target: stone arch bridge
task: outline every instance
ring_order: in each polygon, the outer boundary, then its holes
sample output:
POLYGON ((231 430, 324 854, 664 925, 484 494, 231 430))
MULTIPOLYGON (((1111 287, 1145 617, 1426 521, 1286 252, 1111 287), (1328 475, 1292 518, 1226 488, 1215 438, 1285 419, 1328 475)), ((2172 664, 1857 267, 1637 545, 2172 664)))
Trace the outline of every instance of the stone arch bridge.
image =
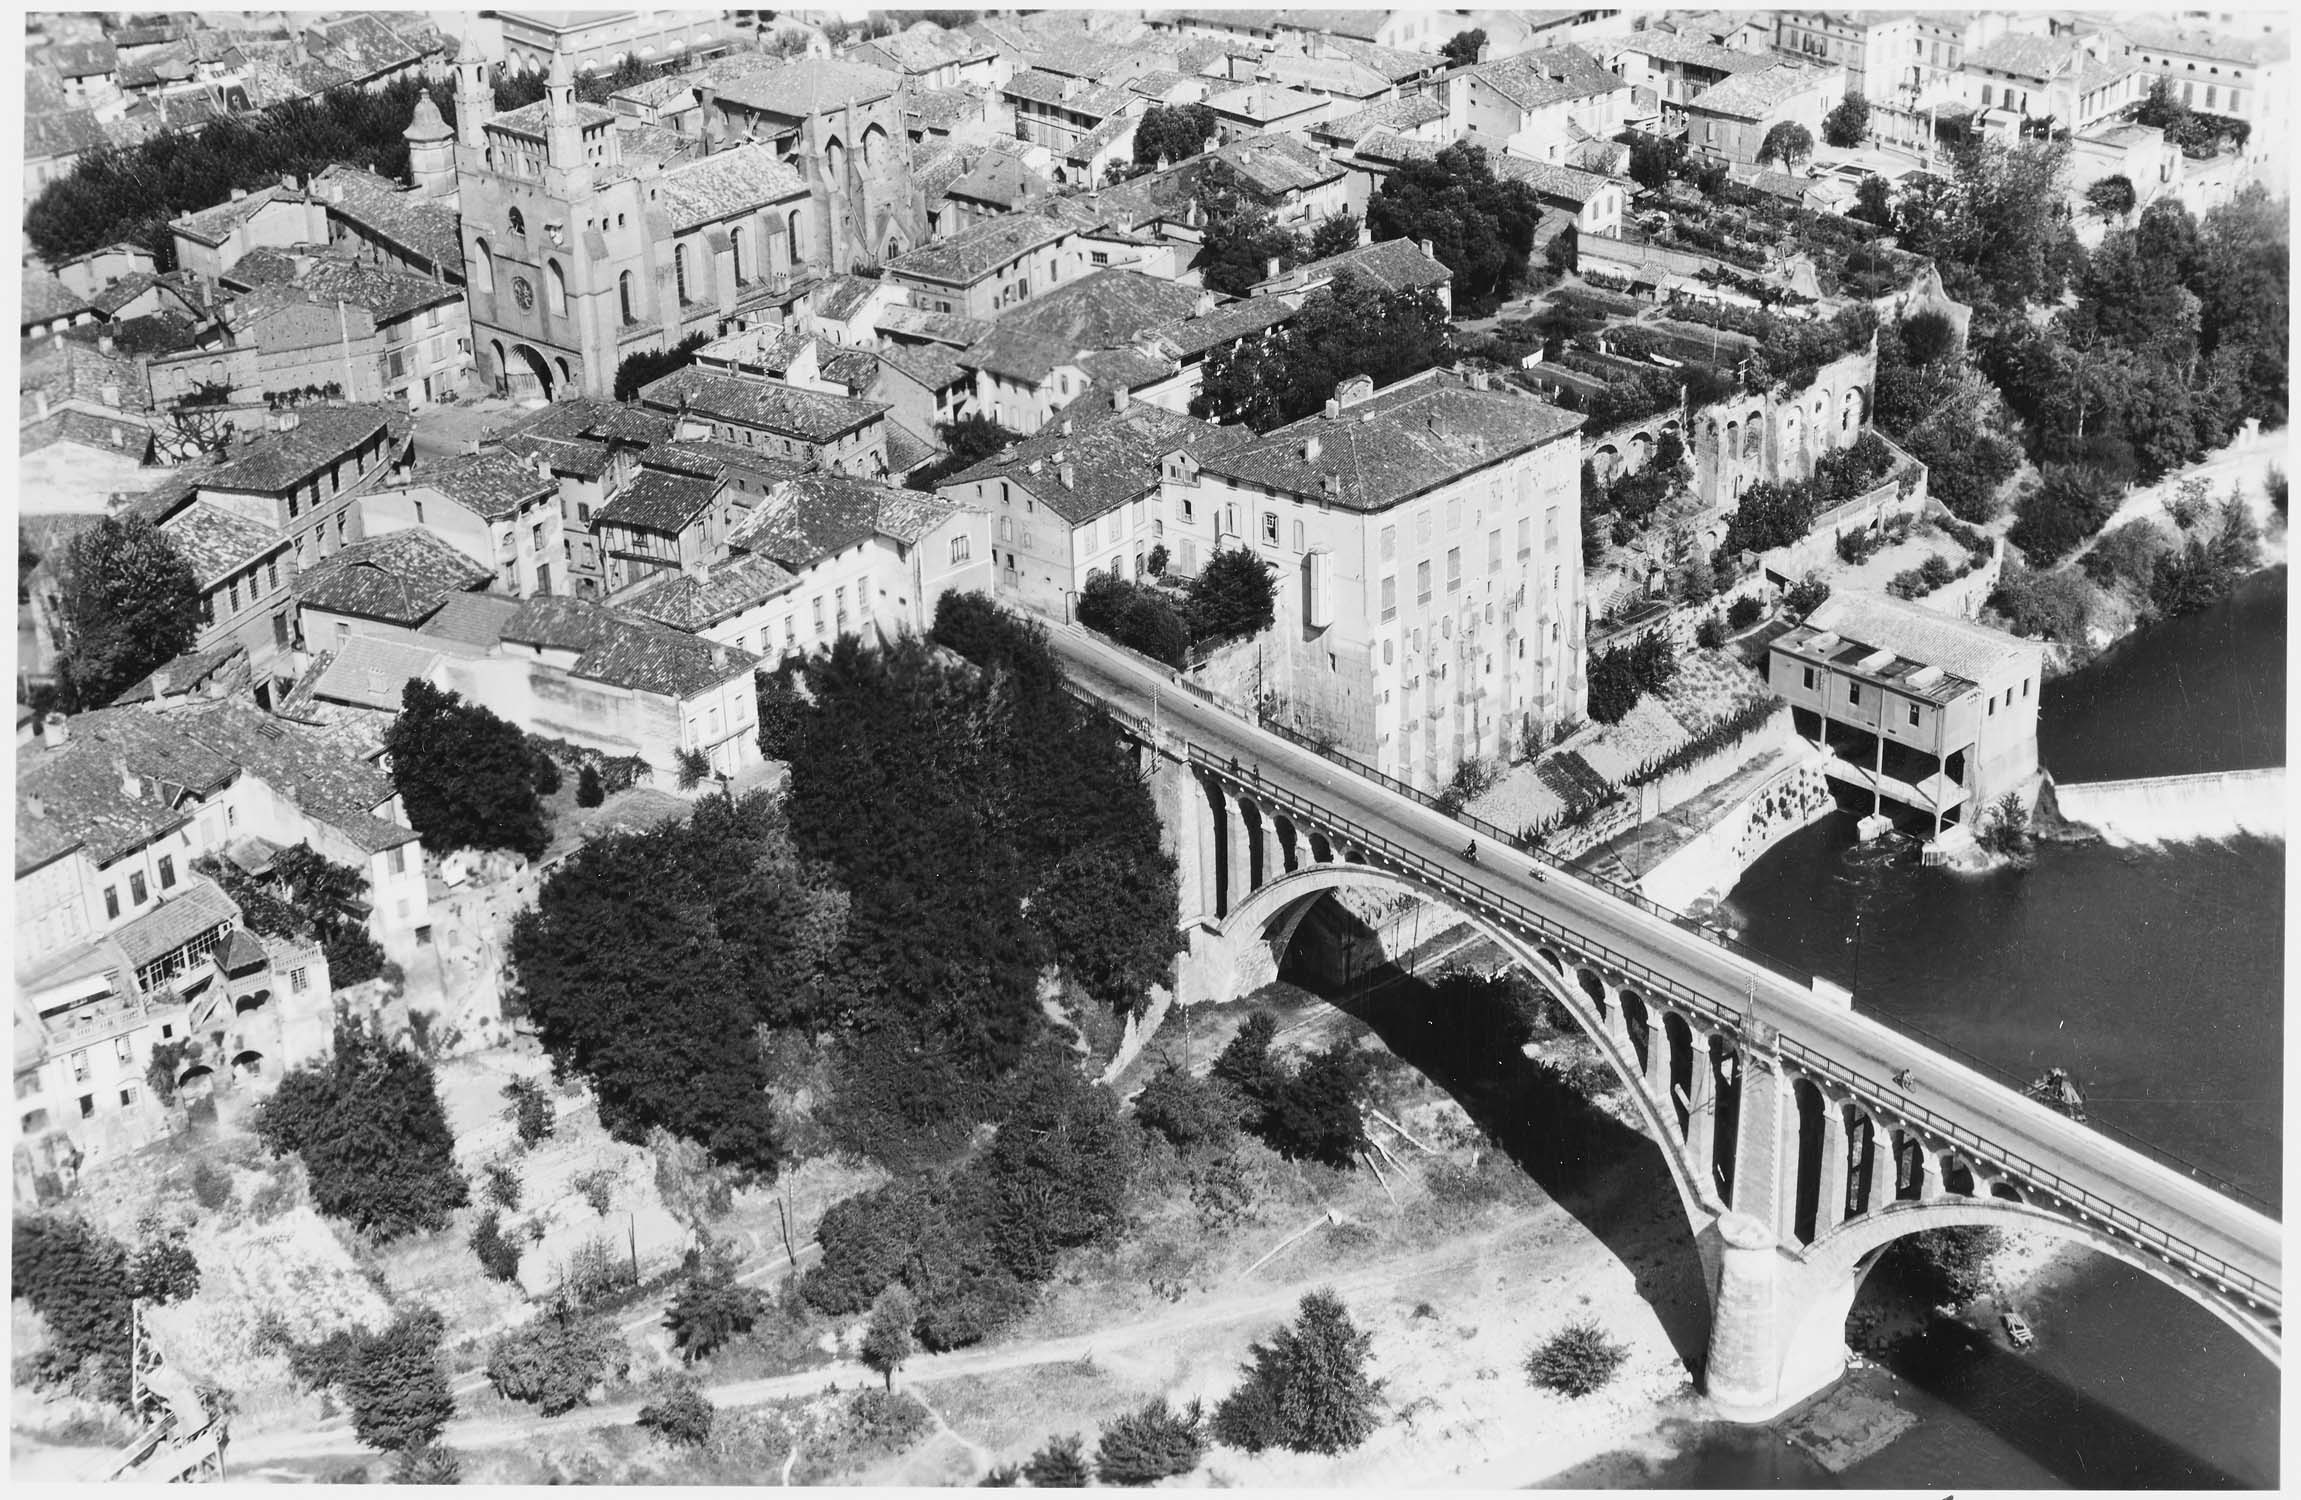
POLYGON ((2066 1118, 1918 1041, 1852 1011, 1849 996, 1818 981, 1801 981, 1639 899, 1549 864, 1537 881, 1530 855, 1492 846, 1475 866, 1459 858, 1468 831, 1410 789, 1246 723, 1176 685, 1163 670, 1069 627, 1049 632, 1074 684, 1141 743, 1179 864, 1187 949, 1178 985, 1183 1001, 1228 999, 1272 977, 1300 922, 1323 896, 1342 887, 1374 888, 1441 903, 1478 927, 1577 1019, 1622 1081, 1646 1133, 1661 1147, 1702 1258, 1713 1317, 1702 1384, 1722 1416, 1760 1421, 1823 1389, 1845 1368, 1844 1321, 1864 1276, 1891 1242, 1921 1229, 1974 1224, 2045 1230, 2134 1265, 2200 1304, 2272 1360, 2281 1360, 2281 1225, 2261 1211, 2134 1147, 2066 1118))

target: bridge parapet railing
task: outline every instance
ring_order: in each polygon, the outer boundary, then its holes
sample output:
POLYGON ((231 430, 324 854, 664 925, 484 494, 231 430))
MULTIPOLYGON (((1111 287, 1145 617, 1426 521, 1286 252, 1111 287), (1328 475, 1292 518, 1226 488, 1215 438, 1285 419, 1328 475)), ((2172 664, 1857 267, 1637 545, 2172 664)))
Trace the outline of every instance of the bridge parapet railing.
MULTIPOLYGON (((1774 1038, 1783 1055, 1806 1069, 1858 1091, 1987 1163, 1993 1163, 2060 1197, 2075 1208, 2138 1243, 2156 1248, 2174 1262, 2213 1278, 2281 1316, 2281 1294, 2276 1287, 2144 1219, 2127 1208, 2023 1156, 1992 1143, 1885 1082, 1850 1070, 1789 1036, 1774 1038)), ((1482 908, 1522 928, 1547 935, 1620 972, 1739 1039, 1745 1028, 1741 1013, 1511 899, 1469 881, 1454 871, 1329 808, 1321 807, 1194 743, 1186 747, 1191 762, 1251 785, 1262 795, 1349 837, 1354 842, 1391 862, 1422 874, 1474 908, 1482 908)), ((2212 1185, 2255 1206, 2265 1208, 2255 1196, 2215 1179, 2212 1185)), ((2196 1169, 2176 1159, 2170 1163, 2196 1174, 2196 1169)), ((1963 1052, 1925 1037, 1926 1044, 1963 1052)))

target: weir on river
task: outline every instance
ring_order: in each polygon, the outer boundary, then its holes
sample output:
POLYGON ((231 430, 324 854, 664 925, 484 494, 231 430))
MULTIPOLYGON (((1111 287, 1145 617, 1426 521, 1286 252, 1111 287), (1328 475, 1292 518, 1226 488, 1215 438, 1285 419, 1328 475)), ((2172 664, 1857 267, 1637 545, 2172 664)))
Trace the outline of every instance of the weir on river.
POLYGON ((2057 811, 2063 820, 2095 829, 2110 844, 2125 846, 2250 836, 2281 840, 2284 835, 2284 767, 2054 785, 2049 778, 2041 795, 2041 811, 2057 811))

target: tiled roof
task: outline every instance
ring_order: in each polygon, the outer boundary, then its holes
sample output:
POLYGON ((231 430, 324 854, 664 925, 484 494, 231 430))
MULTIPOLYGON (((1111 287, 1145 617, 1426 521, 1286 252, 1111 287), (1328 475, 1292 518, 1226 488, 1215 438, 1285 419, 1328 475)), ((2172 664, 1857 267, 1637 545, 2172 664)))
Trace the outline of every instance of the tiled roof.
POLYGON ((117 52, 113 43, 105 40, 53 44, 41 56, 41 60, 59 76, 67 79, 95 76, 115 72, 118 66, 117 52))
POLYGON ((141 969, 218 926, 238 921, 238 907, 213 882, 197 877, 184 886, 180 894, 162 899, 156 906, 113 931, 112 936, 135 969, 141 969))
POLYGON ((309 32, 316 35, 325 54, 354 77, 363 79, 417 62, 419 52, 380 16, 355 12, 332 20, 306 23, 309 32))
POLYGON ((692 437, 668 441, 649 449, 644 460, 650 469, 714 480, 733 474, 774 481, 808 472, 812 466, 807 461, 764 453, 758 448, 712 438, 692 437))
POLYGON ((854 315, 881 284, 875 279, 847 273, 828 281, 815 291, 811 300, 812 307, 819 318, 834 321, 844 321, 854 315))
POLYGON ((1361 511, 1378 510, 1577 431, 1583 418, 1522 395, 1471 389, 1445 372, 1432 372, 1397 384, 1328 418, 1323 413, 1274 430, 1249 445, 1202 463, 1209 472, 1361 511), (1312 439, 1317 440, 1316 457, 1309 456, 1312 439))
POLYGON ((674 423, 666 416, 598 398, 576 397, 524 412, 489 433, 484 441, 522 458, 542 456, 554 472, 589 479, 601 478, 610 466, 610 441, 617 440, 643 447, 670 439, 674 423))
POLYGON ((89 304, 77 294, 71 291, 52 273, 27 266, 22 273, 22 324, 27 327, 50 319, 71 316, 89 309, 89 304))
POLYGON ((991 151, 983 154, 974 167, 945 190, 949 196, 969 198, 994 205, 1002 210, 1010 208, 1031 196, 1051 194, 1053 186, 1049 179, 1025 165, 1020 159, 1003 152, 991 151))
POLYGON ((2038 660, 2043 648, 2032 642, 1912 603, 1879 594, 1845 591, 1834 594, 1807 618, 1806 627, 1839 635, 1847 641, 1894 652, 1898 656, 1938 668, 1978 684, 1999 670, 2038 660))
POLYGON ((1389 47, 1366 39, 1340 36, 1330 36, 1318 44, 1323 52, 1345 57, 1395 83, 1428 76, 1444 66, 1444 59, 1436 54, 1389 47))
POLYGON ((436 612, 419 627, 421 635, 492 651, 500 640, 502 628, 519 607, 519 601, 505 596, 473 592, 459 592, 448 595, 436 612))
POLYGON ((1370 9, 1290 9, 1279 12, 1281 24, 1290 28, 1370 41, 1376 38, 1382 25, 1389 19, 1390 11, 1385 8, 1370 9))
POLYGON ((1169 69, 1161 69, 1147 72, 1128 80, 1125 85, 1128 91, 1155 101, 1163 100, 1168 93, 1177 87, 1186 85, 1197 88, 1203 81, 1198 75, 1169 69))
POLYGON ((1208 311, 1159 327, 1156 331, 1161 344, 1182 357, 1194 356, 1253 334, 1264 332, 1292 318, 1297 309, 1284 298, 1264 297, 1240 299, 1220 304, 1208 311))
POLYGON ((446 274, 459 278, 463 275, 459 217, 454 210, 370 172, 335 163, 312 179, 313 191, 327 200, 328 213, 414 254, 446 274))
POLYGON ((524 505, 557 492, 557 480, 538 473, 531 463, 499 446, 478 452, 418 463, 409 478, 412 485, 426 485, 483 519, 494 521, 513 518, 524 505))
POLYGON ((1176 450, 1189 450, 1203 463, 1252 441, 1252 432, 1240 427, 1224 427, 1140 403, 1131 403, 1125 411, 1082 409, 1083 401, 1064 410, 1061 417, 1003 454, 946 477, 941 489, 983 480, 1006 480, 1023 488, 1074 526, 1089 521, 1158 488, 1161 457, 1176 450), (1071 484, 1063 485, 1061 471, 1066 462, 1071 466, 1071 484))
POLYGON ((1065 285, 1010 311, 995 324, 992 334, 960 356, 959 363, 1036 383, 1057 366, 1073 359, 1080 351, 1113 348, 1126 344, 1147 329, 1188 317, 1197 310, 1199 291, 1130 269, 1106 269, 1065 285))
POLYGON ((258 212, 276 202, 299 203, 307 201, 301 192, 275 185, 249 192, 245 197, 231 200, 181 216, 170 222, 170 229, 209 245, 221 245, 231 232, 255 216, 258 212))
POLYGON ((971 89, 958 88, 954 89, 921 89, 913 91, 907 102, 906 112, 928 126, 947 129, 966 121, 981 118, 984 113, 984 99, 971 89))
POLYGON ((888 261, 884 269, 891 274, 916 276, 943 283, 967 286, 1040 246, 1051 244, 1078 230, 1068 216, 1057 217, 1036 209, 989 218, 951 237, 919 245, 888 261))
POLYGON ((888 409, 881 404, 707 371, 691 366, 664 376, 641 390, 640 402, 658 410, 691 412, 695 415, 815 443, 826 443, 878 419, 888 409))
POLYGON ((1964 68, 1994 70, 2042 80, 2057 75, 2076 52, 2075 44, 2069 38, 2009 34, 1964 55, 1964 68))
POLYGON ((588 600, 559 596, 541 596, 525 601, 503 628, 504 641, 578 650, 580 654, 570 670, 574 675, 638 691, 683 698, 723 682, 751 674, 759 658, 588 600))
POLYGON ((17 768, 17 870, 20 875, 83 843, 96 864, 104 864, 181 824, 186 816, 173 805, 185 794, 202 795, 223 787, 238 773, 238 762, 187 736, 176 720, 129 707, 88 712, 70 719, 70 742, 56 749, 21 748, 17 768), (123 770, 139 781, 133 797, 123 782, 123 770))
POLYGON ((716 481, 672 473, 648 466, 617 496, 595 514, 595 525, 619 524, 657 532, 677 534, 709 510, 719 489, 716 481))
POLYGON ((1824 75, 1786 62, 1767 69, 1736 75, 1703 92, 1687 104, 1687 109, 1746 119, 1761 119, 1785 101, 1819 85, 1824 75))
MULTIPOLYGON (((550 123, 550 100, 539 100, 518 108, 491 116, 485 123, 489 129, 508 131, 539 140, 544 138, 550 123)), ((617 117, 612 109, 575 100, 572 106, 574 120, 579 127, 593 127, 612 123, 617 117)))
POLYGON ((931 392, 941 392, 966 379, 967 372, 950 350, 938 345, 914 346, 891 345, 881 350, 879 357, 881 365, 895 369, 931 392))
POLYGON ((1601 95, 1629 87, 1627 82, 1598 63, 1586 52, 1575 46, 1559 46, 1515 55, 1473 67, 1469 73, 1525 110, 1601 95))
POLYGON ((417 841, 415 831, 379 815, 397 793, 389 776, 377 766, 350 754, 311 730, 264 712, 246 700, 237 698, 183 708, 170 714, 186 735, 274 788, 312 818, 342 832, 363 850, 372 853, 417 841))
POLYGON ((73 156, 108 145, 110 141, 90 109, 65 109, 27 114, 25 118, 25 157, 27 161, 73 156))
MULTIPOLYGON (((113 697, 114 707, 154 701, 162 697, 161 682, 165 679, 165 691, 179 694, 193 690, 236 663, 243 673, 248 664, 245 644, 229 637, 205 650, 187 651, 158 667, 113 697)), ((238 680, 243 686, 247 679, 243 676, 238 680)))
POLYGON ((196 502, 169 519, 162 528, 185 559, 203 589, 220 582, 286 546, 286 536, 278 530, 206 502, 196 502))
POLYGON ((429 617, 450 594, 486 586, 492 571, 424 529, 417 526, 350 543, 301 573, 295 592, 301 605, 413 627, 429 617))
POLYGON ((695 79, 678 75, 667 75, 646 80, 615 91, 610 97, 619 100, 626 99, 645 107, 658 108, 683 94, 694 95, 695 79))
POLYGON ((1342 118, 1323 121, 1312 127, 1313 136, 1352 144, 1378 129, 1409 130, 1421 125, 1445 119, 1448 113, 1445 104, 1432 93, 1415 93, 1376 103, 1342 118))
POLYGON ((849 50, 849 60, 880 70, 913 74, 932 72, 943 66, 980 55, 985 49, 956 32, 947 32, 938 27, 922 27, 872 39, 849 50))
POLYGON ((1338 179, 1344 173, 1298 137, 1282 133, 1265 133, 1227 143, 1211 155, 1227 163, 1246 184, 1268 197, 1303 190, 1338 179))
POLYGON ((305 406, 297 414, 297 425, 287 433, 265 432, 232 460, 200 475, 201 487, 274 494, 282 493, 392 428, 393 410, 379 403, 305 406))
POLYGON ((807 186, 792 167, 777 159, 771 146, 754 142, 666 169, 658 183, 670 211, 674 233, 753 211, 760 207, 804 194, 807 186))
POLYGON ((336 652, 333 661, 315 671, 316 680, 309 685, 310 696, 396 713, 402 703, 405 685, 410 680, 427 677, 442 655, 444 647, 432 647, 401 640, 354 634, 336 652))
POLYGON ((878 482, 836 473, 813 472, 780 483, 741 521, 728 539, 730 547, 770 560, 795 573, 881 534, 912 542, 950 513, 950 503, 878 482))
POLYGON ((1370 243, 1301 265, 1275 279, 1258 284, 1255 290, 1309 287, 1346 273, 1383 291, 1440 286, 1450 282, 1452 272, 1433 257, 1424 253, 1416 242, 1401 238, 1370 243))
POLYGON ((887 454, 890 475, 905 476, 915 469, 944 455, 945 450, 910 430, 899 422, 890 419, 887 424, 887 454))
POLYGON ((1205 103, 1219 113, 1232 114, 1257 122, 1284 119, 1324 106, 1328 102, 1322 97, 1295 89, 1264 83, 1254 83, 1213 95, 1205 103))
POLYGON ((267 57, 256 55, 255 49, 248 48, 248 63, 241 73, 239 86, 254 109, 267 109, 299 99, 315 97, 337 87, 356 81, 352 72, 327 60, 281 54, 267 57))
POLYGON ((342 301, 368 311, 380 325, 427 308, 461 301, 461 291, 445 283, 358 262, 341 255, 314 256, 307 267, 293 277, 295 286, 327 302, 342 301))
POLYGON ((736 555, 697 574, 678 574, 625 600, 623 608, 680 631, 698 632, 732 617, 790 588, 797 581, 796 575, 766 557, 745 553, 736 555))
POLYGON ((1600 175, 1553 163, 1525 160, 1517 179, 1527 182, 1537 193, 1565 199, 1576 204, 1586 203, 1608 185, 1608 179, 1600 175))
POLYGON ((1176 363, 1130 347, 1093 351, 1079 355, 1075 361, 1099 388, 1135 390, 1175 373, 1176 363))
POLYGON ((895 333, 923 339, 957 349, 977 342, 989 332, 992 325, 988 320, 975 319, 961 314, 939 312, 897 304, 886 309, 880 316, 879 329, 882 334, 895 333))
POLYGON ((1607 46, 1607 53, 1637 52, 1655 60, 1708 69, 1730 75, 1760 70, 1774 64, 1777 58, 1722 46, 1694 38, 1650 29, 1616 39, 1607 46))
POLYGON ((1265 61, 1263 71, 1279 82, 1304 88, 1313 93, 1353 99, 1370 98, 1391 88, 1391 79, 1350 59, 1341 57, 1312 57, 1287 53, 1273 53, 1265 61))
POLYGON ((781 116, 801 119, 841 109, 850 101, 859 105, 887 97, 903 85, 901 75, 857 63, 828 58, 800 58, 777 67, 732 76, 717 86, 719 99, 781 116))
POLYGON ((2232 31, 2223 35, 2144 20, 2131 20, 2120 16, 2119 28, 2131 43, 2152 51, 2167 52, 2252 66, 2264 66, 2289 59, 2291 51, 2290 37, 2282 32, 2251 36, 2232 31))

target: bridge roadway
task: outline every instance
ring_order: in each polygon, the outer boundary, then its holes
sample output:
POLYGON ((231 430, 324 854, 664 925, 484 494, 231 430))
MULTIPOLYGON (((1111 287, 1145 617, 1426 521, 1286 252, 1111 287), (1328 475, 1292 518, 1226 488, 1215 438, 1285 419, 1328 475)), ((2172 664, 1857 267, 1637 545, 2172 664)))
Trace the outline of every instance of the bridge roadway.
POLYGON ((1446 816, 1294 745, 1180 687, 1160 669, 1075 627, 1048 621, 1048 638, 1075 682, 1148 739, 1194 746, 1306 807, 1355 824, 1438 871, 1464 894, 1522 906, 1633 961, 1696 996, 1729 1022, 1752 1015, 1778 1033, 1783 1059, 1925 1123, 2009 1169, 2035 1203, 2040 1192, 2059 1195, 2075 1211, 2266 1308, 2274 1321, 2281 1313, 2281 1224, 2194 1179, 2057 1113, 1874 1020, 1818 998, 1810 989, 1555 867, 1539 882, 1527 873, 1532 860, 1520 851, 1483 847, 1476 866, 1459 858, 1466 831, 1446 816), (1905 1067, 1912 1074, 1913 1090, 1899 1091, 1890 1080, 1905 1067))

